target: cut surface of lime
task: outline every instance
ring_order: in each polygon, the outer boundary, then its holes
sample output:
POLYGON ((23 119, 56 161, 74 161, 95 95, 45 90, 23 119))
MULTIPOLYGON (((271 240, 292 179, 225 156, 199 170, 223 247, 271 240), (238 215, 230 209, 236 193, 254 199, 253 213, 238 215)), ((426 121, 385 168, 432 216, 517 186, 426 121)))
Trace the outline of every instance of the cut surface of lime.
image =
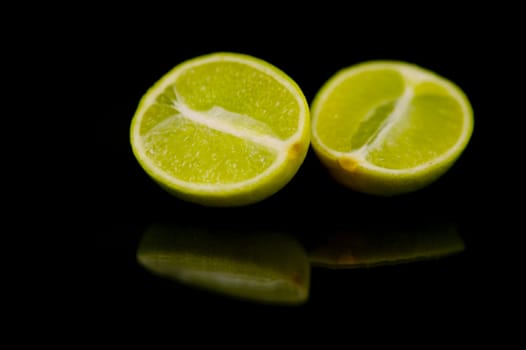
POLYGON ((397 61, 367 61, 341 70, 328 80, 316 95, 312 105, 312 145, 315 152, 337 181, 358 191, 378 195, 394 195, 417 190, 426 186, 438 178, 450 168, 466 147, 473 131, 473 111, 468 98, 456 84, 431 71, 413 64, 397 61))
POLYGON ((132 121, 130 136, 133 152, 143 169, 164 188, 178 197, 204 205, 221 206, 243 205, 257 202, 275 193, 288 183, 298 170, 306 155, 310 140, 310 120, 308 104, 301 90, 293 80, 281 70, 267 62, 248 55, 233 53, 211 53, 182 62, 165 75, 147 91, 141 100, 132 121))

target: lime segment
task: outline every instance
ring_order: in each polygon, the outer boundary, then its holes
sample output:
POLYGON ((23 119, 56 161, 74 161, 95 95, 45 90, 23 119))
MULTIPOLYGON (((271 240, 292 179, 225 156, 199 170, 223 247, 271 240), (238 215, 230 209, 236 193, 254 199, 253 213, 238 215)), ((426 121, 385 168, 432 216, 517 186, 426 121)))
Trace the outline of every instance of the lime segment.
POLYGON ((143 137, 149 158, 155 166, 161 169, 165 169, 166 176, 176 177, 183 181, 198 183, 234 183, 255 177, 269 167, 276 160, 276 153, 269 149, 254 142, 212 129, 202 124, 193 121, 179 114, 167 119, 152 129, 143 137), (221 143, 207 142, 202 142, 214 139, 222 139, 221 143), (225 167, 220 171, 217 167, 225 167))

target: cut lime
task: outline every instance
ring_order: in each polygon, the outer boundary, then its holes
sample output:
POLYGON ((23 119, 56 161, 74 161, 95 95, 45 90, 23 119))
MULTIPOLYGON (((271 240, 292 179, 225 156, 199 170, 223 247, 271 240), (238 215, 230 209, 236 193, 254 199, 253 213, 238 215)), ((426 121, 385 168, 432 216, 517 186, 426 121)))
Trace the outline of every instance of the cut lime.
POLYGON ((176 66, 148 90, 141 100, 132 121, 130 135, 131 143, 134 154, 141 166, 154 180, 171 193, 183 199, 206 205, 223 206, 243 205, 257 202, 275 193, 288 183, 298 170, 306 155, 310 140, 310 121, 308 104, 302 92, 295 82, 281 70, 262 60, 251 56, 233 53, 214 53, 188 60, 176 66))
POLYGON ((327 81, 317 94, 312 104, 312 145, 315 152, 337 181, 358 191, 378 195, 394 195, 417 190, 428 185, 447 171, 458 158, 467 145, 473 131, 473 112, 467 97, 457 85, 433 72, 409 63, 394 61, 369 61, 343 69, 327 81))

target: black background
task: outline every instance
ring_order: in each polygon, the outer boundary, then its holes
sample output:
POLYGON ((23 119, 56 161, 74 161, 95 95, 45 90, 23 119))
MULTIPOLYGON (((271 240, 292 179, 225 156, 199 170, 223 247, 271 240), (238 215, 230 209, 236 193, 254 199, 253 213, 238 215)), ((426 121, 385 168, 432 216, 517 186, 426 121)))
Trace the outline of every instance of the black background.
POLYGON ((499 73, 489 69, 508 57, 503 49, 506 45, 486 22, 446 8, 423 8, 402 17, 386 9, 379 18, 369 10, 348 11, 328 6, 319 11, 312 9, 306 14, 283 12, 280 7, 246 9, 217 18, 211 8, 206 11, 211 20, 196 10, 171 13, 160 10, 129 17, 113 13, 82 22, 78 41, 62 59, 73 75, 81 72, 82 83, 77 87, 84 95, 80 117, 89 134, 78 151, 87 153, 79 169, 88 176, 76 197, 82 197, 81 204, 73 204, 71 219, 82 234, 74 245, 87 253, 81 260, 86 269, 79 282, 80 296, 72 301, 73 308, 83 317, 94 317, 99 326, 119 325, 180 327, 182 322, 188 328, 254 326, 264 319, 267 332, 321 324, 333 329, 380 327, 425 327, 447 320, 443 328, 429 328, 431 334, 467 332, 468 324, 493 322, 490 312, 500 308, 487 288, 501 283, 489 246, 496 244, 492 218, 499 207, 487 168, 487 160, 494 156, 495 149, 491 144, 494 134, 491 83, 499 80, 499 73), (208 208, 180 201, 164 192, 147 177, 133 156, 129 142, 129 126, 140 98, 150 86, 175 65, 195 56, 218 51, 245 53, 264 59, 286 72, 302 89, 309 103, 323 83, 339 69, 370 59, 393 59, 411 62, 432 70, 457 83, 471 100, 475 116, 475 126, 472 138, 465 151, 449 172, 430 186, 415 193, 391 198, 379 198, 356 193, 337 185, 326 173, 311 151, 297 174, 284 189, 261 203, 241 208, 208 208), (145 229, 158 220, 181 220, 214 226, 237 222, 271 229, 275 226, 291 232, 302 242, 308 244, 326 234, 327 227, 352 225, 354 220, 384 224, 423 221, 454 222, 466 244, 466 251, 443 259, 367 269, 343 270, 312 268, 310 298, 306 304, 296 307, 262 305, 231 299, 172 283, 149 274, 137 264, 135 256, 138 243, 145 229))

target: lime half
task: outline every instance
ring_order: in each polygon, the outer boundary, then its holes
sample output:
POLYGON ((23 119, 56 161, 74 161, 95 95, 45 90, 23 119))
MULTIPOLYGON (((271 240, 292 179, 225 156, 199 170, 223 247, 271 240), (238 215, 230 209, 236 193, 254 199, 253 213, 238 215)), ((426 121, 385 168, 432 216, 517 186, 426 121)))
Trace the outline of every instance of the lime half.
POLYGON ((355 190, 376 195, 394 195, 417 190, 426 186, 437 179, 449 169, 465 149, 473 131, 473 112, 468 98, 456 84, 433 72, 412 64, 396 61, 369 61, 343 69, 330 78, 320 90, 312 103, 312 148, 337 181, 355 190))
POLYGON ((182 199, 209 206, 234 206, 255 203, 275 193, 288 183, 298 170, 306 155, 310 141, 310 121, 308 104, 302 92, 295 82, 281 70, 265 61, 251 56, 233 53, 213 53, 188 60, 176 66, 149 89, 141 100, 132 121, 130 138, 133 151, 139 163, 150 177, 171 193, 182 199))

